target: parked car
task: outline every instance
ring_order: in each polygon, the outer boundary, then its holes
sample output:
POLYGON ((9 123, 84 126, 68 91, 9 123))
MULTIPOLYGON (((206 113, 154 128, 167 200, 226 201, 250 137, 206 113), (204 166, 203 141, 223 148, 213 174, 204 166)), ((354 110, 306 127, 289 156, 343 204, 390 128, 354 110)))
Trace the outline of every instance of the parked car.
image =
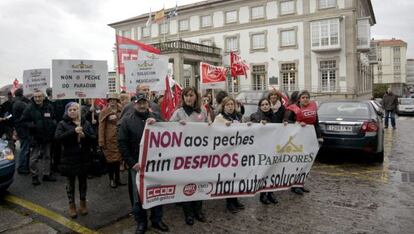
POLYGON ((237 94, 235 98, 235 99, 243 104, 257 104, 261 98, 267 97, 269 90, 251 90, 247 91, 242 91, 237 94))
POLYGON ((374 108, 374 109, 377 113, 379 115, 382 117, 384 117, 384 113, 385 113, 383 108, 380 102, 376 100, 370 100, 370 102, 374 108))
POLYGON ((382 120, 382 118, 375 109, 371 101, 356 101, 349 100, 345 101, 332 101, 321 103, 318 110, 319 121, 322 134, 324 141, 321 150, 344 150, 359 151, 367 153, 371 155, 375 162, 379 162, 382 163, 384 159, 384 130, 382 120))
POLYGON ((14 156, 12 150, 9 149, 7 145, 7 141, 0 139, 0 192, 3 192, 12 184, 15 171, 15 163, 14 156))
POLYGON ((246 122, 250 121, 250 116, 258 110, 258 104, 246 103, 248 104, 244 104, 244 109, 245 111, 243 117, 243 121, 246 122))
POLYGON ((397 113, 400 115, 406 114, 410 115, 414 114, 414 98, 399 98, 399 104, 397 109, 397 113))

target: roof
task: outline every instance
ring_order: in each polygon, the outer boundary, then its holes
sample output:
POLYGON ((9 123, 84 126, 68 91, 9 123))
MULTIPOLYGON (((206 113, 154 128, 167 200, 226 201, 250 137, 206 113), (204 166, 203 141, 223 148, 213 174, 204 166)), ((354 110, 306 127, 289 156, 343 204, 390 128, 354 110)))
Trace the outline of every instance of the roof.
MULTIPOLYGON (((201 8, 212 4, 226 2, 226 3, 231 1, 228 0, 204 0, 206 1, 196 2, 198 3, 189 4, 181 6, 178 6, 177 11, 183 13, 183 11, 191 10, 191 11, 197 8, 201 8)), ((108 24, 108 26, 113 27, 123 24, 128 23, 135 21, 146 20, 148 19, 148 14, 150 13, 146 13, 138 16, 134 17, 124 20, 108 24)), ((175 7, 171 8, 165 9, 165 14, 168 14, 168 12, 172 11, 176 8, 175 7)), ((154 17, 155 13, 156 12, 152 12, 152 16, 154 17)), ((233 1, 235 0, 230 0, 233 1)))
POLYGON ((372 21, 373 25, 376 24, 376 20, 372 4, 372 1, 370 0, 368 0, 369 10, 372 16, 372 21))
POLYGON ((380 46, 405 46, 406 48, 407 44, 407 43, 400 39, 398 39, 392 38, 394 39, 387 39, 377 40, 373 40, 374 43, 376 43, 380 46))

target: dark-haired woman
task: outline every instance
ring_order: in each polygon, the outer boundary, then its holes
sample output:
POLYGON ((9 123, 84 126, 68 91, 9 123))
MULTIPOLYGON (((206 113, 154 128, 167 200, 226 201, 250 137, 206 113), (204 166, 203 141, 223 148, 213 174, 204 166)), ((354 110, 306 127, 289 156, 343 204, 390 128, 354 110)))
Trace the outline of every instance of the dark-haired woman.
MULTIPOLYGON (((208 122, 208 117, 204 107, 202 107, 200 96, 195 87, 186 87, 182 92, 181 97, 182 102, 182 106, 174 112, 169 122, 178 122, 184 125, 188 122, 208 122)), ((194 225, 194 218, 201 222, 206 222, 206 218, 204 213, 202 209, 202 201, 193 201, 189 202, 183 202, 183 209, 185 217, 185 221, 187 225, 194 225)))
MULTIPOLYGON (((250 118, 251 122, 258 123, 266 124, 267 123, 282 123, 284 112, 285 110, 283 105, 282 105, 278 108, 278 112, 275 114, 271 108, 271 106, 270 102, 267 98, 263 98, 259 101, 258 105, 258 109, 257 112, 252 114, 250 118)), ((275 204, 279 203, 272 192, 262 192, 264 193, 260 193, 260 200, 262 203, 267 205, 271 203, 275 204)))
MULTIPOLYGON (((307 125, 313 125, 319 142, 322 141, 320 128, 319 125, 317 111, 317 106, 315 102, 310 100, 310 93, 306 90, 299 92, 296 96, 291 97, 291 105, 288 106, 288 110, 285 116, 287 122, 292 123, 298 123, 304 127, 307 125)), ((304 192, 309 192, 309 190, 304 187, 292 187, 291 191, 299 195, 303 195, 304 192)))

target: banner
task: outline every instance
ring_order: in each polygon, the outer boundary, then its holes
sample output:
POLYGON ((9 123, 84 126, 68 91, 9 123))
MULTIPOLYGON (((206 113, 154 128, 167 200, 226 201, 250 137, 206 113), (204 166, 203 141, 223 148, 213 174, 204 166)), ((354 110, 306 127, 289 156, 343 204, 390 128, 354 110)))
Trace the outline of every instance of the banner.
POLYGON ((25 95, 33 93, 35 89, 43 91, 46 96, 46 89, 51 86, 50 85, 50 69, 34 69, 30 70, 25 70, 23 73, 23 92, 25 95))
POLYGON ((198 200, 219 199, 234 197, 254 196, 256 193, 288 189, 293 186, 303 187, 319 149, 315 131, 313 126, 302 127, 296 123, 285 126, 281 124, 253 124, 249 126, 245 124, 233 124, 228 127, 223 124, 214 123, 210 126, 206 123, 189 123, 185 125, 177 123, 156 123, 152 125, 147 125, 141 140, 139 161, 140 165, 140 170, 136 178, 140 198, 145 209, 164 204, 198 200))
POLYGON ((156 54, 160 54, 160 51, 156 48, 138 41, 133 40, 123 37, 117 35, 116 37, 118 62, 118 73, 121 74, 125 74, 124 62, 127 61, 133 60, 137 60, 138 58, 139 52, 144 51, 145 51, 156 54))
POLYGON ((108 81, 107 77, 108 73, 107 61, 85 60, 52 60, 53 98, 56 99, 66 99, 89 98, 105 98, 108 91, 108 81))
POLYGON ((201 84, 202 89, 203 88, 224 89, 226 84, 226 79, 227 69, 224 67, 215 66, 205 63, 200 63, 201 84))
POLYGON ((145 84, 150 86, 150 91, 162 91, 166 89, 165 84, 165 78, 168 73, 168 57, 160 55, 152 54, 152 57, 133 61, 125 61, 125 79, 126 83, 127 91, 135 93, 136 86, 140 84, 145 84))

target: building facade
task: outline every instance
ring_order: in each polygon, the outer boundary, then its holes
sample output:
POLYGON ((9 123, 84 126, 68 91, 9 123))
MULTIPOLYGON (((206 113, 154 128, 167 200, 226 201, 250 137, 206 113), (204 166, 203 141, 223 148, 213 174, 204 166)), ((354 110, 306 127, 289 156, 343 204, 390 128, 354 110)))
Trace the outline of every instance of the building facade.
POLYGON ((399 95, 403 95, 407 77, 406 73, 407 69, 406 65, 407 63, 406 55, 407 49, 407 43, 401 40, 399 40, 394 38, 390 40, 373 40, 372 42, 375 47, 376 55, 378 63, 374 65, 374 84, 384 84, 388 85, 392 88, 393 92, 399 95))
POLYGON ((376 23, 371 0, 258 0, 254 1, 238 0, 212 0, 178 7, 178 16, 159 24, 146 25, 148 14, 110 24, 119 35, 151 44, 167 41, 182 40, 221 48, 222 58, 222 64, 228 66, 230 62, 230 50, 238 53, 250 66, 248 78, 240 77, 235 81, 238 90, 258 90, 274 88, 290 92, 297 90, 307 89, 315 95, 323 97, 354 98, 366 98, 371 96, 372 90, 372 67, 369 62, 368 55, 370 48, 370 27, 376 23))
POLYGON ((407 89, 410 93, 414 93, 414 59, 407 59, 406 66, 406 83, 407 89))

